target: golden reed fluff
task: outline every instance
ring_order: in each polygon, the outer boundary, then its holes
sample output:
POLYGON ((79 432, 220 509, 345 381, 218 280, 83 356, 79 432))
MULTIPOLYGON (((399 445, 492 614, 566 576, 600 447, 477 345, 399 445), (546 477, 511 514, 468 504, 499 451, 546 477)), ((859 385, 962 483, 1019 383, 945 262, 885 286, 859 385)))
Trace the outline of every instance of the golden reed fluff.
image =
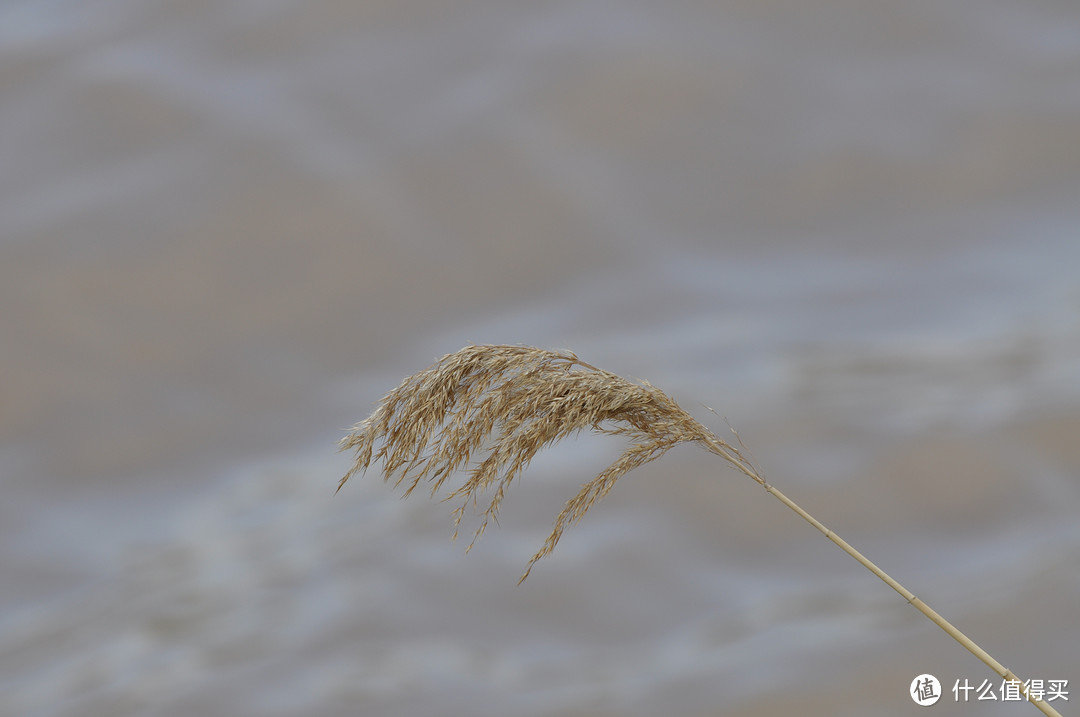
POLYGON ((381 460, 386 480, 395 477, 407 497, 426 480, 433 497, 451 475, 467 469, 465 481, 446 498, 462 500, 454 512, 455 537, 467 505, 489 489, 495 488, 473 540, 482 535, 490 519, 495 519, 508 487, 541 449, 583 429, 630 439, 627 449, 610 465, 586 483, 557 516, 551 533, 531 559, 519 583, 526 579, 535 563, 552 552, 567 527, 581 519, 594 504, 609 493, 621 475, 662 456, 678 443, 694 443, 719 456, 759 484, 877 576, 1004 679, 1016 681, 1027 698, 1045 714, 1061 716, 1044 701, 1031 697, 1020 679, 886 573, 765 480, 741 450, 712 433, 663 392, 644 381, 635 383, 580 360, 575 354, 525 346, 485 345, 467 347, 445 356, 429 368, 407 378, 380 401, 376 410, 341 441, 341 449, 354 451, 355 463, 339 481, 338 490, 353 476, 381 460))

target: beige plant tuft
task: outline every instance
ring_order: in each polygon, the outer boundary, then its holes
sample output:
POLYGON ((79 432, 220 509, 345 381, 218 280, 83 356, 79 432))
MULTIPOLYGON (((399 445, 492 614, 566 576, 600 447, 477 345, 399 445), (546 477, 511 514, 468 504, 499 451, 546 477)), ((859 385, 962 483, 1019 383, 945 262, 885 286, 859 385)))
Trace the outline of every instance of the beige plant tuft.
POLYGON ((383 461, 386 477, 396 476, 396 486, 404 484, 407 497, 426 479, 434 496, 452 473, 469 466, 474 456, 484 456, 470 468, 465 482, 450 493, 446 500, 461 498, 461 504, 454 512, 455 535, 468 504, 495 487, 473 541, 482 534, 491 519, 495 519, 508 487, 541 449, 579 431, 587 430, 629 438, 630 444, 614 463, 582 486, 557 517, 551 533, 529 563, 523 581, 534 563, 552 551, 567 527, 584 516, 591 506, 610 492, 617 479, 629 471, 658 458, 678 443, 695 442, 726 457, 745 471, 751 468, 739 451, 711 433, 663 392, 645 382, 634 383, 579 360, 572 352, 555 352, 520 346, 470 346, 446 356, 430 368, 408 378, 380 401, 378 409, 341 442, 342 449, 355 451, 356 461, 339 485, 377 461, 383 461))
POLYGON ((877 576, 1005 680, 1016 681, 1022 694, 1045 714, 1061 716, 1044 701, 1035 699, 1017 677, 903 586, 770 484, 739 449, 718 437, 648 382, 635 383, 579 360, 573 353, 547 351, 529 346, 468 346, 439 360, 435 365, 410 377, 381 399, 374 413, 359 424, 341 442, 341 449, 354 451, 355 463, 339 481, 338 490, 353 476, 382 460, 386 479, 396 476, 395 486, 405 485, 406 497, 427 480, 433 497, 452 474, 467 469, 465 481, 448 495, 447 500, 462 499, 454 513, 455 537, 466 507, 486 491, 495 488, 472 542, 496 516, 509 486, 541 449, 583 429, 623 437, 630 443, 618 459, 585 484, 556 517, 552 532, 531 559, 519 583, 527 578, 535 562, 552 552, 567 527, 581 519, 596 502, 608 494, 620 476, 660 457, 679 443, 695 443, 719 456, 759 484, 877 576))

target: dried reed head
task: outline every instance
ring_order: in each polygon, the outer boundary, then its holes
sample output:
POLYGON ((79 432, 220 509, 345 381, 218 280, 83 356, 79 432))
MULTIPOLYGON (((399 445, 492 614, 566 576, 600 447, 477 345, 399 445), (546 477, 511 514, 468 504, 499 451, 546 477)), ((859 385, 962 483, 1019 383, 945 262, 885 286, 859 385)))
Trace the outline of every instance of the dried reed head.
POLYGON ((405 484, 406 497, 426 479, 434 496, 451 474, 470 465, 474 454, 484 456, 470 468, 464 483, 450 493, 446 499, 463 498, 462 503, 454 512, 455 537, 467 505, 490 487, 496 487, 472 542, 482 534, 490 519, 495 519, 507 488, 542 448, 582 429, 630 438, 630 444, 617 460, 581 487, 580 492, 566 503, 542 547, 532 556, 522 581, 537 561, 553 550, 567 526, 580 520, 593 504, 605 496, 624 473, 658 458, 678 443, 695 442, 722 456, 756 480, 760 479, 737 449, 715 436, 661 391, 645 382, 634 383, 579 360, 573 353, 548 351, 526 346, 468 346, 439 360, 435 365, 408 378, 381 400, 376 410, 341 441, 341 449, 355 451, 355 463, 339 483, 338 490, 354 475, 382 459, 386 478, 396 476, 395 485, 405 484))

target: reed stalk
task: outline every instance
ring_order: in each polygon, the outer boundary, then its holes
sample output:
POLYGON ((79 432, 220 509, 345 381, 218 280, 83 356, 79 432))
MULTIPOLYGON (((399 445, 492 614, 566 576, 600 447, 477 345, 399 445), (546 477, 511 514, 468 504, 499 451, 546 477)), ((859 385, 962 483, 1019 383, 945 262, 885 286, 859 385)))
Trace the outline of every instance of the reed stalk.
POLYGON ((454 511, 454 538, 469 503, 477 503, 479 494, 494 489, 469 548, 496 516, 508 487, 542 448, 583 430, 626 437, 631 443, 613 463, 586 483, 557 515, 551 533, 530 560, 518 584, 526 580, 536 562, 552 552, 567 528, 581 519, 594 504, 608 494, 622 474, 658 458, 680 443, 695 443, 729 463, 791 509, 885 583, 1005 680, 1017 682, 1028 701, 1047 715, 1061 717, 1046 701, 1033 698, 1023 681, 915 595, 767 481, 744 453, 709 430, 660 390, 643 381, 637 384, 584 362, 571 352, 554 352, 526 346, 469 346, 445 356, 429 368, 409 377, 380 400, 376 410, 341 441, 341 449, 354 451, 355 463, 340 480, 338 490, 352 477, 381 460, 386 480, 396 476, 395 487, 404 484, 406 497, 426 480, 434 497, 452 474, 467 469, 467 478, 444 499, 462 501, 454 511), (484 457, 469 467, 475 453, 484 457))

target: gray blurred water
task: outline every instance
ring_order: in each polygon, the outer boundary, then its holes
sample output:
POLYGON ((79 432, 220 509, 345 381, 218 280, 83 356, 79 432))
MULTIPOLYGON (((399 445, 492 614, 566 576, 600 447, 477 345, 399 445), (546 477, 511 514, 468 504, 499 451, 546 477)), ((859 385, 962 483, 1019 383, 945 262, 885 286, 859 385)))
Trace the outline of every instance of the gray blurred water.
POLYGON ((1000 680, 882 584, 753 484, 689 447, 626 477, 519 587, 514 583, 564 500, 621 449, 588 435, 546 452, 508 496, 500 520, 467 557, 451 535, 449 507, 417 496, 404 502, 373 473, 332 494, 349 461, 335 441, 400 379, 469 342, 522 343, 573 350, 592 363, 661 386, 718 432, 733 423, 771 480, 1023 677, 1079 681, 1080 526, 1080 8, 1058 2, 726 3, 295 3, 98 1, 0 4, 0 615, 0 715, 499 715, 914 714, 908 683, 928 671, 946 688, 938 714, 1031 714, 1030 705, 954 701, 954 680, 1000 680))

